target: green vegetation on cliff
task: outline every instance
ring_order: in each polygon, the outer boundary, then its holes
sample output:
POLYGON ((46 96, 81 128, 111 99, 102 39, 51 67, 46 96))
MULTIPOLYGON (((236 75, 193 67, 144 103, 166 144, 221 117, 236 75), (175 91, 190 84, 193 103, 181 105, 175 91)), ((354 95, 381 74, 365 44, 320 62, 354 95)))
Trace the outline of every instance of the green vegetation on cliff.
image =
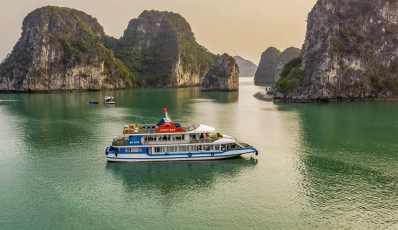
POLYGON ((68 90, 81 87, 90 89, 111 88, 111 89, 137 87, 170 87, 199 85, 207 72, 218 57, 211 53, 204 47, 199 45, 196 40, 189 24, 181 15, 171 12, 145 11, 136 19, 131 20, 123 36, 119 40, 105 34, 102 27, 95 18, 81 11, 64 7, 46 6, 33 11, 26 16, 23 23, 21 37, 10 55, 0 67, 0 90, 9 90, 26 91, 35 90, 50 91, 55 88, 59 90, 68 90))
POLYGON ((280 76, 281 78, 277 81, 276 86, 276 90, 281 93, 285 93, 292 92, 295 88, 297 91, 297 87, 302 86, 304 81, 304 73, 301 69, 302 60, 299 56, 299 58, 295 58, 286 64, 280 76))
POLYGON ((167 87, 173 84, 173 71, 177 67, 177 63, 180 59, 183 71, 188 72, 197 73, 204 76, 211 66, 215 61, 217 57, 202 46, 197 43, 189 25, 181 15, 171 12, 145 11, 136 19, 131 20, 128 27, 125 31, 123 37, 118 40, 112 37, 105 36, 104 43, 107 48, 114 50, 115 56, 123 62, 132 73, 138 77, 139 84, 144 87, 149 86, 167 87))

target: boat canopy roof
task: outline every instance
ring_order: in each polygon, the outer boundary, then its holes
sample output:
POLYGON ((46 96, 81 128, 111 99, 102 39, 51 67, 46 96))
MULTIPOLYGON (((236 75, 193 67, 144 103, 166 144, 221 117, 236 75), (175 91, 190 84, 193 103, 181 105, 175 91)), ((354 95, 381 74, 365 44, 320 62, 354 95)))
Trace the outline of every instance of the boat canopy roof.
POLYGON ((125 125, 123 132, 124 134, 147 133, 185 133, 183 132, 190 133, 211 133, 215 132, 215 128, 206 125, 200 124, 192 124, 187 127, 183 127, 178 123, 173 123, 168 115, 167 108, 164 109, 166 117, 159 120, 156 125, 152 124, 148 125, 136 124, 125 125))
POLYGON ((215 131, 215 128, 213 127, 201 124, 194 124, 189 126, 189 130, 187 130, 187 133, 210 133, 215 131))

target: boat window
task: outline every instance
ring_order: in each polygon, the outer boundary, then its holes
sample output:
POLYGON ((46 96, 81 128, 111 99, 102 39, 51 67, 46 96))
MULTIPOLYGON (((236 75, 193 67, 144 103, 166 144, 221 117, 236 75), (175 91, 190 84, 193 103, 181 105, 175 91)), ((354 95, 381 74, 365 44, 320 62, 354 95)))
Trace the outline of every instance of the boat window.
POLYGON ((189 134, 189 139, 192 140, 192 143, 195 143, 198 138, 197 138, 196 134, 189 134))
POLYGON ((156 136, 148 136, 147 139, 147 141, 156 141, 156 136))
POLYGON ((142 149, 139 147, 133 147, 129 148, 126 148, 126 152, 142 152, 142 149))
POLYGON ((155 153, 159 153, 168 152, 167 149, 167 147, 155 147, 155 153))
POLYGON ((180 140, 184 140, 184 136, 186 135, 173 135, 173 140, 180 141, 180 140))

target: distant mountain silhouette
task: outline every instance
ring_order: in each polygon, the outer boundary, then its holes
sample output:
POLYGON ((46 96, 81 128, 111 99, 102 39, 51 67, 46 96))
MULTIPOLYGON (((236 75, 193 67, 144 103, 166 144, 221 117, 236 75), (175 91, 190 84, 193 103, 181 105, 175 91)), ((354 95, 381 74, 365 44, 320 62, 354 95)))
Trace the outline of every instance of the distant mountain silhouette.
POLYGON ((234 56, 234 58, 236 61, 239 67, 240 73, 239 77, 252 77, 254 76, 257 69, 257 65, 256 65, 252 62, 248 60, 246 60, 239 56, 234 56))

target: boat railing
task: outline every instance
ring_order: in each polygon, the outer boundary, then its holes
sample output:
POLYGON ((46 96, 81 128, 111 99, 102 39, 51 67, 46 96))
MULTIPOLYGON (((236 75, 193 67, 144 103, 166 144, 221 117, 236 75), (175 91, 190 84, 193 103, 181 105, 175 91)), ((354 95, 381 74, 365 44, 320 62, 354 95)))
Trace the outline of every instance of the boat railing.
POLYGON ((242 142, 239 141, 238 143, 238 141, 236 142, 239 147, 244 148, 252 148, 254 147, 249 144, 242 142))
POLYGON ((126 137, 115 137, 112 142, 112 146, 125 146, 127 142, 128 141, 126 137))
POLYGON ((213 142, 209 139, 203 139, 199 140, 190 140, 190 143, 211 143, 213 142))
POLYGON ((176 144, 186 144, 190 143, 184 140, 171 140, 169 141, 147 141, 147 144, 149 145, 153 144, 151 145, 161 145, 176 144))

